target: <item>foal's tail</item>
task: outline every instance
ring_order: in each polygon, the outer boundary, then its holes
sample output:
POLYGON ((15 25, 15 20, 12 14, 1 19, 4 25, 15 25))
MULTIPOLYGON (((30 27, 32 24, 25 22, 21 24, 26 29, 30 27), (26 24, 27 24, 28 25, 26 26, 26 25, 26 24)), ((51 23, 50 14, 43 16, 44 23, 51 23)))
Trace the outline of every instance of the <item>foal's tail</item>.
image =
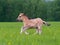
POLYGON ((43 24, 47 25, 45 26, 49 26, 51 25, 47 22, 43 21, 43 24))

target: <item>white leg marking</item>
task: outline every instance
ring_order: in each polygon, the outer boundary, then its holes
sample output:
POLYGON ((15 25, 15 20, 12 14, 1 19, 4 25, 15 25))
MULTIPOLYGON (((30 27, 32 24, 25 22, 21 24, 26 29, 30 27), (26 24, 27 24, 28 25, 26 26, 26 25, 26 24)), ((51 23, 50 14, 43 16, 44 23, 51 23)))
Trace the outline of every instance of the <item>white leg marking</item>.
POLYGON ((38 27, 39 36, 42 32, 41 27, 43 26, 38 27))
POLYGON ((23 28, 22 26, 20 34, 22 34, 23 30, 23 28))
POLYGON ((28 34, 25 30, 25 34, 28 35, 29 33, 28 34))
POLYGON ((22 27, 21 30, 20 34, 22 34, 23 31, 25 34, 30 34, 25 31, 29 28, 27 27, 22 27))

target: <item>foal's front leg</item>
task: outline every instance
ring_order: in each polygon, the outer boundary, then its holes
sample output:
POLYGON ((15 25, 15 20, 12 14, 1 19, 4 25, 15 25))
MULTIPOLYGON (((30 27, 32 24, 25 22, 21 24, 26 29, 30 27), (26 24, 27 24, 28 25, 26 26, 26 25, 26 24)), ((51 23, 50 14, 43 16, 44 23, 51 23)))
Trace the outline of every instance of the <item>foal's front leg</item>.
POLYGON ((28 27, 24 27, 24 25, 21 29, 21 30, 20 34, 22 34, 23 31, 25 34, 30 34, 25 31, 29 28, 28 27))

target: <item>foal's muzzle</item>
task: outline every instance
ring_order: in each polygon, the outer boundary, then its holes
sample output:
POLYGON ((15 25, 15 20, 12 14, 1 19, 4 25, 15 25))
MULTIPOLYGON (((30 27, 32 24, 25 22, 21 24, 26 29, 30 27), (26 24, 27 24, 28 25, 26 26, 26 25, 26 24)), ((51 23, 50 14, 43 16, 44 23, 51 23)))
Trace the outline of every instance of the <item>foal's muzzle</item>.
POLYGON ((19 21, 17 17, 16 21, 19 21))
POLYGON ((16 21, 22 22, 20 19, 19 21, 17 17, 16 21))

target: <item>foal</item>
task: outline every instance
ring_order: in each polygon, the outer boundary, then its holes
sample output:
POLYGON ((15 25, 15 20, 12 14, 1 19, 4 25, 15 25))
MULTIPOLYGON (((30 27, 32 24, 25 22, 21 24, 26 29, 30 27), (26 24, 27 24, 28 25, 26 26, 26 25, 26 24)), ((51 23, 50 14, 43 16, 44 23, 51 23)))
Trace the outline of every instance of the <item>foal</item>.
POLYGON ((20 13, 17 19, 18 20, 22 20, 24 25, 23 26, 21 29, 21 32, 20 33, 24 32, 26 34, 30 34, 25 31, 30 28, 35 28, 36 29, 36 33, 33 33, 35 34, 39 33, 37 34, 41 34, 42 30, 41 29, 43 24, 47 25, 48 27, 49 25, 49 24, 41 19, 42 18, 30 19, 23 13, 20 13))

